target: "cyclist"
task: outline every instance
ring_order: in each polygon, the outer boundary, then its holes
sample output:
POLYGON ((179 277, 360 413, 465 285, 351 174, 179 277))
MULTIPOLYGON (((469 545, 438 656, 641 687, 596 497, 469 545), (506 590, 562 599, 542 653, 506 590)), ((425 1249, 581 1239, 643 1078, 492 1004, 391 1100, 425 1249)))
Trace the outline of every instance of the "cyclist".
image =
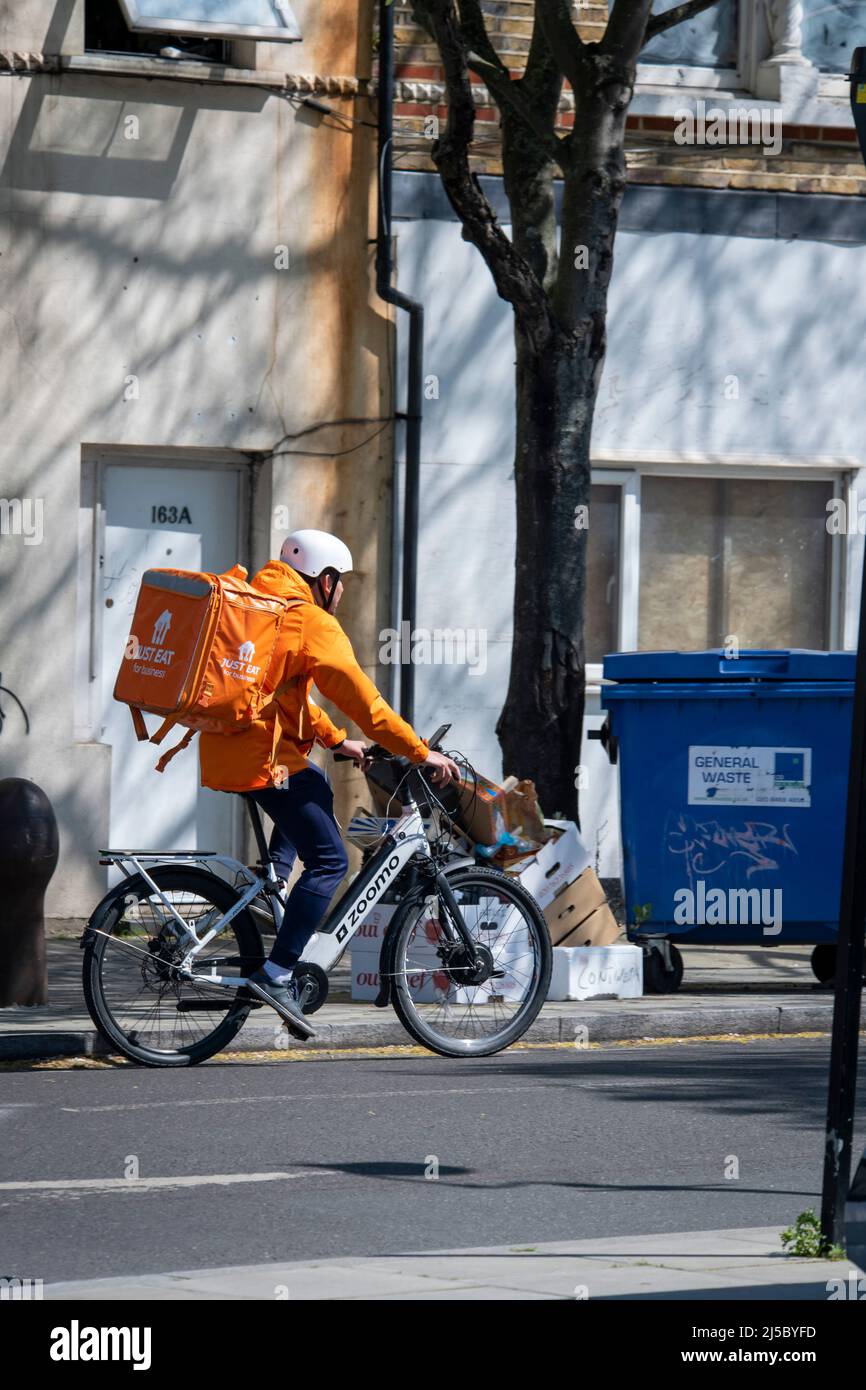
POLYGON ((432 750, 387 704, 357 662, 350 641, 334 615, 343 593, 343 577, 352 570, 352 555, 339 537, 307 528, 287 536, 278 561, 269 561, 250 582, 255 588, 296 602, 286 613, 274 658, 278 675, 274 700, 248 730, 231 736, 202 733, 200 740, 201 783, 213 789, 250 795, 274 823, 269 849, 278 874, 287 880, 297 855, 304 869, 293 888, 269 960, 248 979, 251 991, 277 1009, 295 1035, 306 1038, 315 1034, 298 1005, 293 969, 347 871, 348 859, 333 812, 333 794, 327 778, 307 757, 314 743, 345 754, 361 767, 364 761, 364 745, 337 728, 309 696, 312 684, 362 729, 365 735, 391 752, 431 768, 434 782, 458 781, 460 772, 452 759, 432 750))

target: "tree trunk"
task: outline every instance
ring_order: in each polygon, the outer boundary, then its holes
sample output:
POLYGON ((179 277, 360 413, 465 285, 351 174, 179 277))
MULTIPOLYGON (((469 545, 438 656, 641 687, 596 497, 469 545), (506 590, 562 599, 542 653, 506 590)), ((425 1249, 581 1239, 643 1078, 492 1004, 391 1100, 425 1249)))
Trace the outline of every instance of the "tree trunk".
POLYGON ((613 244, 626 175, 623 147, 627 101, 601 63, 587 92, 576 102, 575 127, 588 135, 574 150, 564 178, 560 244, 555 281, 550 290, 552 322, 548 340, 528 337, 516 316, 516 441, 515 472, 517 519, 513 650, 508 693, 497 727, 506 774, 533 776, 545 814, 560 813, 579 822, 577 794, 585 694, 584 616, 590 489, 590 440, 596 398, 605 356, 607 297, 613 262, 613 244))
POLYGON ((594 366, 586 344, 571 334, 556 334, 546 351, 536 352, 518 327, 516 331, 517 437, 515 459, 517 526, 513 646, 508 694, 497 727, 506 775, 533 776, 545 814, 577 819, 577 769, 579 764, 584 704, 584 666, 583 615, 586 574, 586 522, 590 482, 589 446, 596 390, 594 366))
MULTIPOLYGON (((544 811, 576 819, 584 701, 584 610, 590 481, 590 435, 605 351, 607 298, 618 213, 626 181, 624 135, 638 58, 653 0, 618 0, 601 43, 582 43, 563 0, 539 0, 524 76, 514 81, 491 44, 479 0, 415 0, 441 54, 448 96, 448 120, 431 153, 465 236, 483 255, 499 294, 514 309, 516 352, 516 440, 515 473, 517 517, 513 643, 508 693, 497 727, 506 773, 534 779, 544 811), (469 162, 476 112, 469 67, 481 74, 495 96, 502 119, 504 184, 510 207, 512 240, 505 236, 469 162), (556 134, 558 104, 564 78, 574 96, 573 130, 567 137, 556 134), (561 238, 557 249, 553 168, 562 172, 561 238)), ((712 0, 693 0, 701 10, 712 0)))

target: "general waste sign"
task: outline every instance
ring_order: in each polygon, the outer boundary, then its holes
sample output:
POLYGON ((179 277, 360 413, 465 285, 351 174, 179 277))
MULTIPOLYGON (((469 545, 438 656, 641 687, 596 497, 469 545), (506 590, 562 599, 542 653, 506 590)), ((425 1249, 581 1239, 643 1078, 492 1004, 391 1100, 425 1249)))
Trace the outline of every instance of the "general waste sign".
POLYGON ((747 806, 810 806, 811 766, 811 748, 793 748, 709 746, 689 746, 688 755, 688 804, 713 804, 747 806))

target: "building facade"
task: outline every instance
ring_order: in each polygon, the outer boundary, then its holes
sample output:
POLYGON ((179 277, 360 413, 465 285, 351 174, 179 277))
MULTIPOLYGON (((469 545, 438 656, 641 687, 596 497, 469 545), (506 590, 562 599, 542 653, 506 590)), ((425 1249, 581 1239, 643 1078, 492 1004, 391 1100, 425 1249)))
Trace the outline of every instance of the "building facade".
MULTIPOLYGON (((200 0, 164 0, 179 22, 164 33, 130 32, 118 0, 0 0, 0 391, 0 674, 29 713, 29 735, 12 701, 0 694, 0 776, 28 776, 51 796, 61 827, 61 861, 47 898, 49 915, 84 916, 106 887, 98 847, 248 849, 237 799, 199 790, 193 751, 155 774, 156 750, 136 744, 128 714, 110 696, 143 568, 256 568, 296 525, 322 526, 346 536, 358 567, 341 610, 363 666, 392 698, 401 443, 390 423, 405 399, 405 325, 374 294, 376 166, 374 2, 292 0, 299 39, 276 43, 229 21, 223 34, 190 34, 182 23, 200 0)), ((601 658, 613 649, 716 646, 854 646, 866 489, 856 411, 860 333, 856 303, 866 241, 865 178, 851 119, 845 73, 866 3, 829 7, 820 0, 721 0, 717 8, 655 41, 642 66, 629 121, 629 184, 620 222, 610 300, 609 351, 596 414, 586 623, 590 686, 586 731, 602 723, 601 658), (721 114, 736 127, 745 110, 760 139, 739 145, 698 137, 721 114)), ((424 302, 426 319, 421 518, 415 724, 422 733, 450 721, 450 741, 490 776, 503 770, 494 730, 507 687, 513 586, 513 346, 510 313, 453 217, 429 154, 445 106, 437 49, 395 0, 398 51, 393 232, 399 289, 424 302)), ((580 768, 582 825, 604 875, 619 872, 617 781, 597 742, 586 742, 580 768)), ((522 69, 533 21, 532 0, 482 0, 493 40, 507 65, 522 69)), ((506 226, 496 109, 480 81, 473 165, 506 226)), ((342 816, 364 795, 357 773, 332 769, 342 816)), ((592 0, 574 8, 585 38, 601 34, 607 7, 592 0)), ((566 89, 559 126, 572 118, 566 89)))
MULTIPOLYGON (((609 305, 608 354, 595 416, 586 628, 589 692, 585 732, 602 723, 601 662, 606 651, 720 647, 855 647, 866 493, 863 444, 857 409, 862 328, 856 302, 866 271, 866 180, 851 117, 846 73, 853 47, 866 36, 866 4, 827 5, 816 0, 722 0, 718 7, 654 40, 640 65, 628 132, 629 184, 622 208, 609 305)), ((426 330, 419 627, 466 630, 463 660, 418 666, 418 723, 453 722, 453 740, 491 777, 503 771, 493 730, 507 688, 512 612, 514 394, 512 319, 477 252, 464 240, 430 159, 430 141, 446 112, 438 53, 402 9, 395 206, 400 288, 424 302, 426 330)), ((616 776, 598 742, 585 740, 578 779, 582 826, 606 876, 620 872, 616 776)), ((479 81, 474 167, 504 226, 509 216, 501 178, 497 111, 479 81)), ((528 48, 533 6, 528 0, 483 5, 494 44, 508 66, 519 73, 528 48)), ((574 11, 585 39, 601 36, 606 6, 581 4, 574 11)), ((572 122, 568 88, 561 100, 560 131, 572 122)))
MULTIPOLYGON (((272 42, 230 22, 227 34, 190 35, 183 23, 198 4, 127 5, 127 9, 178 16, 166 34, 131 33, 115 0, 1 0, 0 10, 0 375, 3 405, 0 435, 0 672, 29 715, 29 736, 13 702, 1 695, 0 776, 26 776, 47 791, 59 820, 62 857, 47 897, 49 916, 85 916, 106 889, 95 851, 104 845, 245 852, 239 799, 198 789, 194 747, 156 775, 157 749, 135 742, 128 711, 110 698, 141 574, 150 565, 219 571, 240 560, 252 571, 278 549, 287 530, 313 525, 342 533, 354 552, 357 570, 342 609, 362 664, 378 680, 378 633, 387 623, 391 546, 391 318, 373 290, 375 111, 368 94, 373 33, 371 3, 220 6, 228 21, 260 8, 273 18, 293 14, 301 40, 272 42)), ((339 806, 355 804, 359 775, 335 768, 339 806)))

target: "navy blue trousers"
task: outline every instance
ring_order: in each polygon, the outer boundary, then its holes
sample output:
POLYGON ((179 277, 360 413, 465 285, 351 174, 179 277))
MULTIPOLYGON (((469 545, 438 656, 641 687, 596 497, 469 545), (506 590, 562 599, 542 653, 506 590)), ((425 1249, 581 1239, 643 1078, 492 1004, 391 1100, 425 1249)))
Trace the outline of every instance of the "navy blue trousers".
POLYGON ((299 960, 308 941, 315 931, 347 870, 348 859, 333 812, 333 793, 326 777, 315 765, 290 775, 281 786, 252 791, 249 795, 275 824, 268 846, 278 874, 287 880, 298 856, 303 864, 303 871, 292 889, 270 958, 274 964, 289 969, 299 960))

